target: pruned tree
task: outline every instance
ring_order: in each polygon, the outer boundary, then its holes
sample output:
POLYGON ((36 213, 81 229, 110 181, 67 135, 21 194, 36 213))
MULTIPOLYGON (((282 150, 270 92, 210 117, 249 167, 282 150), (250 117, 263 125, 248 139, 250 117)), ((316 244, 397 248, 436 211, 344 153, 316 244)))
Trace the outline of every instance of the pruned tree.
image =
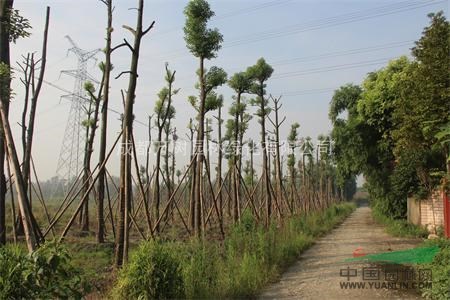
POLYGON ((220 75, 224 73, 218 72, 214 72, 215 69, 210 70, 210 76, 205 74, 204 62, 216 57, 218 50, 220 49, 223 38, 217 29, 211 29, 207 28, 207 24, 210 18, 214 16, 214 12, 210 8, 209 3, 205 0, 191 0, 187 5, 184 11, 186 18, 186 22, 184 27, 185 39, 187 47, 192 54, 199 59, 199 69, 198 73, 199 81, 198 85, 200 94, 199 96, 198 115, 198 129, 195 154, 196 156, 196 162, 193 166, 195 176, 192 180, 192 188, 191 197, 195 207, 195 214, 192 214, 193 220, 190 221, 194 226, 194 231, 197 237, 201 237, 202 227, 201 183, 203 170, 202 166, 203 160, 203 148, 205 132, 204 129, 204 123, 206 108, 206 100, 209 88, 211 90, 219 85, 223 84, 225 79, 220 76, 211 76, 214 75, 220 75), (211 85, 208 88, 208 77, 211 85))
MULTIPOLYGON (((160 209, 161 195, 160 182, 161 154, 163 147, 162 137, 164 129, 167 125, 167 122, 175 116, 175 109, 172 104, 172 99, 173 95, 177 94, 178 90, 173 88, 173 84, 175 80, 175 75, 176 71, 171 71, 168 67, 167 62, 165 67, 166 73, 165 78, 167 85, 159 92, 154 111, 156 116, 155 125, 158 131, 157 133, 156 150, 155 173, 153 193, 154 207, 154 214, 157 221, 160 216, 160 209)), ((157 226, 155 230, 159 231, 159 226, 157 226)))
POLYGON ((297 171, 295 167, 296 161, 295 150, 299 147, 298 140, 299 136, 298 135, 298 130, 300 127, 299 123, 296 122, 291 125, 291 128, 287 140, 289 148, 289 152, 287 162, 287 166, 289 171, 290 183, 290 196, 291 208, 294 209, 296 204, 295 201, 297 197, 297 192, 296 188, 297 180, 297 171))
POLYGON ((81 230, 87 232, 89 231, 89 197, 88 192, 90 184, 89 179, 91 175, 91 171, 90 167, 93 150, 96 131, 97 127, 101 98, 101 94, 103 82, 103 78, 99 90, 98 95, 94 95, 95 91, 94 85, 90 82, 85 83, 84 87, 90 98, 90 100, 88 104, 84 106, 87 118, 81 123, 85 128, 85 144, 83 164, 83 182, 84 184, 83 189, 85 194, 87 194, 82 211, 80 211, 81 223, 81 230))
MULTIPOLYGON (((279 112, 282 106, 281 102, 281 96, 277 98, 269 96, 273 103, 272 111, 273 111, 275 115, 275 119, 273 120, 268 116, 270 122, 274 128, 272 132, 274 139, 275 154, 274 157, 274 177, 276 185, 276 196, 279 202, 284 199, 283 192, 283 186, 282 169, 280 149, 281 146, 280 141, 280 128, 285 121, 286 117, 280 120, 279 112)), ((293 209, 288 206, 291 213, 293 209)), ((281 217, 281 214, 278 215, 281 217)))
POLYGON ((125 25, 124 28, 130 31, 134 38, 133 46, 125 40, 124 46, 127 46, 130 50, 132 55, 131 59, 130 70, 122 72, 119 76, 126 73, 129 74, 129 79, 128 86, 124 103, 124 110, 122 126, 122 145, 120 159, 120 178, 119 207, 118 220, 116 232, 115 266, 120 267, 124 262, 126 263, 128 258, 129 236, 128 232, 129 224, 129 219, 132 197, 131 165, 133 138, 133 108, 136 96, 135 94, 137 85, 139 56, 140 53, 141 39, 154 27, 155 21, 146 29, 143 28, 144 0, 139 0, 138 2, 136 26, 135 29, 125 25))
POLYGON ((218 99, 217 116, 213 116, 217 121, 217 140, 212 141, 217 145, 218 154, 218 158, 216 170, 216 190, 218 194, 218 198, 220 217, 223 218, 223 200, 222 193, 220 189, 223 181, 222 176, 223 153, 224 139, 222 133, 222 128, 223 122, 222 116, 223 100, 223 96, 219 95, 218 99))
MULTIPOLYGON (((110 75, 113 67, 111 62, 112 46, 112 37, 113 27, 112 22, 113 4, 113 0, 99 0, 106 5, 107 11, 106 43, 104 50, 105 58, 102 69, 104 81, 102 95, 101 116, 100 135, 99 158, 98 164, 101 165, 105 162, 106 156, 107 136, 108 114, 110 83, 110 75)), ((106 240, 104 239, 105 231, 104 207, 106 176, 106 172, 104 168, 99 171, 97 190, 98 195, 97 200, 97 228, 96 239, 98 243, 102 243, 106 240)))
POLYGON ((240 191, 239 185, 240 179, 241 160, 242 150, 242 138, 243 134, 240 134, 243 128, 243 118, 245 110, 245 104, 242 103, 241 98, 244 93, 249 93, 253 83, 253 79, 245 72, 241 72, 233 75, 228 82, 228 85, 235 91, 235 100, 230 109, 230 113, 234 118, 234 124, 229 122, 229 130, 233 130, 233 141, 232 141, 234 152, 232 155, 233 173, 232 171, 233 177, 233 217, 235 222, 239 221, 240 191))
POLYGON ((259 122, 261 126, 261 149, 263 158, 262 158, 264 186, 264 191, 266 199, 266 226, 268 226, 270 222, 272 211, 272 200, 270 184, 270 175, 266 141, 266 118, 271 110, 268 106, 268 100, 266 97, 266 83, 273 73, 273 68, 262 58, 260 58, 255 65, 248 68, 247 73, 255 82, 252 88, 252 93, 258 96, 251 103, 258 108, 256 114, 259 119, 259 122))

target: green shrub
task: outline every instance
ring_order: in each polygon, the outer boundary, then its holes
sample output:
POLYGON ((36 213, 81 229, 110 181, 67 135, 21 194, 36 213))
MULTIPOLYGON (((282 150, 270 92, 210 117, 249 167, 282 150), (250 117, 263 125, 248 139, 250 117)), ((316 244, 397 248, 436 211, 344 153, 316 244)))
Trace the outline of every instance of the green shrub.
POLYGON ((185 250, 180 250, 179 253, 182 264, 182 271, 184 282, 185 294, 186 298, 193 299, 202 299, 217 293, 218 289, 220 275, 219 264, 221 258, 216 247, 207 243, 203 244, 197 241, 193 241, 185 246, 185 250))
POLYGON ((16 246, 8 245, 0 248, 0 299, 21 298, 27 298, 29 287, 26 280, 24 280, 24 274, 33 267, 30 260, 26 256, 21 249, 16 246))
POLYGON ((84 294, 88 291, 88 287, 86 283, 82 281, 79 270, 71 264, 71 259, 67 252, 67 250, 56 242, 52 241, 46 243, 34 252, 28 255, 16 246, 6 246, 0 249, 0 299, 34 298, 43 299, 64 298, 81 299, 84 294))
POLYGON ((450 297, 450 241, 446 240, 440 240, 436 243, 438 243, 440 250, 433 260, 431 264, 426 267, 431 269, 432 273, 432 284, 431 288, 426 288, 422 290, 422 294, 425 298, 434 300, 447 299, 450 297))
POLYGON ((354 210, 355 206, 347 203, 337 205, 321 212, 287 218, 282 225, 274 221, 268 229, 258 222, 249 211, 243 212, 240 223, 233 225, 226 237, 223 246, 211 241, 181 243, 165 242, 144 242, 133 255, 129 263, 120 273, 113 294, 117 298, 123 299, 138 298, 183 298, 194 299, 239 298, 254 298, 266 284, 276 278, 282 271, 284 267, 290 264, 298 258, 302 251, 312 244, 314 238, 328 231, 354 210))
POLYGON ((113 291, 113 297, 121 299, 161 299, 180 298, 184 297, 183 280, 180 264, 173 250, 170 244, 165 244, 159 241, 147 241, 142 243, 132 255, 129 262, 119 273, 118 281, 113 291))

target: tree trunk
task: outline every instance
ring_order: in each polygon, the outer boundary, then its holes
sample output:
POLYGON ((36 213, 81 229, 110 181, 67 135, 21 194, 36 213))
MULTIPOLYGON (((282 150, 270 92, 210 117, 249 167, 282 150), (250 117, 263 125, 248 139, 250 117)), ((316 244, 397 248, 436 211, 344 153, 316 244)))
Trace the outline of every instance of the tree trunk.
POLYGON ((205 91, 204 74, 204 58, 201 57, 200 60, 199 80, 200 82, 200 98, 198 128, 195 153, 196 157, 196 162, 193 166, 194 169, 195 179, 193 183, 193 203, 195 208, 194 211, 194 234, 200 239, 202 235, 202 219, 203 221, 202 212, 202 192, 201 188, 203 176, 203 159, 204 133, 205 105, 206 95, 205 91))
POLYGON ((219 106, 218 111, 218 118, 217 116, 218 124, 218 161, 217 169, 216 182, 216 186, 218 195, 219 209, 220 218, 223 219, 223 200, 222 193, 220 189, 222 185, 222 166, 223 156, 222 149, 223 145, 222 136, 222 121, 221 116, 222 106, 219 106))
MULTIPOLYGON (((4 132, 0 136, 0 245, 6 244, 6 211, 5 202, 6 197, 7 185, 5 177, 5 141, 4 132)), ((0 64, 4 64, 9 67, 10 65, 10 53, 9 36, 6 27, 9 21, 7 18, 7 13, 13 8, 13 0, 2 0, 0 3, 0 64)), ((9 77, 1 87, 0 85, 0 92, 5 91, 0 94, 1 99, 2 97, 5 116, 7 119, 9 111, 9 101, 10 97, 9 93, 10 89, 10 79, 9 77)))
MULTIPOLYGON (((104 84, 102 93, 103 97, 103 102, 101 114, 101 131, 100 136, 99 159, 99 165, 102 165, 105 160, 106 153, 108 112, 110 78, 111 68, 111 61, 112 25, 112 0, 107 0, 107 13, 108 17, 106 35, 105 59, 104 74, 104 84)), ((99 171, 98 184, 97 215, 97 230, 96 239, 98 243, 104 243, 105 239, 105 231, 104 208, 106 173, 105 168, 104 168, 99 171)))
POLYGON ((263 158, 263 168, 264 190, 266 194, 266 226, 270 225, 270 221, 272 210, 272 200, 270 188, 270 173, 268 163, 268 159, 266 145, 266 138, 265 115, 266 110, 264 98, 264 82, 260 82, 260 90, 259 95, 261 98, 261 106, 260 108, 263 115, 261 119, 261 143, 263 158))
POLYGON ((129 222, 128 213, 131 206, 132 195, 131 182, 131 153, 130 148, 132 144, 133 107, 134 103, 138 74, 138 67, 140 47, 142 38, 152 27, 154 23, 147 29, 143 32, 142 25, 144 4, 144 0, 139 0, 136 30, 134 30, 134 44, 132 48, 132 56, 130 69, 129 82, 127 90, 123 120, 123 130, 122 149, 120 163, 121 170, 120 185, 119 211, 118 226, 116 233, 115 266, 119 267, 128 260, 128 234, 129 222))
POLYGON ((236 223, 240 220, 239 211, 239 203, 240 199, 239 190, 239 168, 238 164, 240 159, 239 157, 240 153, 239 136, 239 112, 241 100, 241 92, 237 93, 236 102, 235 122, 234 143, 233 171, 233 217, 234 222, 236 223))
MULTIPOLYGON (((161 154, 161 150, 162 128, 160 125, 158 128, 158 140, 157 138, 158 147, 156 155, 155 170, 156 168, 154 181, 153 196, 153 200, 155 204, 154 207, 155 220, 158 220, 160 216, 160 202, 161 198, 160 191, 160 174, 161 154)), ((156 232, 159 232, 159 224, 157 224, 156 228, 156 232)))
POLYGON ((24 188, 24 184, 19 162, 10 127, 7 115, 3 97, 0 100, 0 113, 5 140, 7 147, 10 160, 12 164, 12 169, 15 179, 16 191, 17 189, 18 202, 22 220, 26 242, 29 252, 33 252, 38 246, 38 242, 33 225, 33 218, 27 197, 26 191, 24 188))

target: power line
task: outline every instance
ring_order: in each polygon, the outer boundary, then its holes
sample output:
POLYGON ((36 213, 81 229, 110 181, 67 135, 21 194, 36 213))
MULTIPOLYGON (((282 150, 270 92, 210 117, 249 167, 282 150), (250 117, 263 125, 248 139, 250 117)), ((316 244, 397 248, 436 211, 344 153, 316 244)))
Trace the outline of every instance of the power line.
POLYGON ((432 0, 425 3, 421 2, 414 2, 408 1, 382 6, 372 9, 363 10, 352 13, 348 13, 322 19, 286 26, 273 30, 266 31, 255 34, 247 35, 225 43, 223 48, 236 46, 274 38, 281 37, 298 33, 303 32, 316 30, 370 19, 387 15, 399 13, 416 9, 443 2, 445 1, 438 1, 432 0))
POLYGON ((331 66, 325 67, 308 69, 299 71, 287 72, 276 74, 270 79, 280 79, 300 76, 313 74, 340 70, 357 68, 367 66, 377 65, 386 63, 395 58, 393 57, 389 58, 386 58, 366 61, 331 66))
MULTIPOLYGON (((322 19, 286 26, 273 30, 266 31, 254 34, 246 35, 224 43, 222 48, 228 48, 275 38, 287 36, 299 33, 317 30, 370 19, 409 11, 446 2, 447 0, 432 0, 424 2, 413 2, 407 1, 394 4, 386 5, 371 9, 358 11, 353 13, 348 13, 322 19)), ((164 57, 167 58, 176 58, 188 55, 185 48, 169 52, 168 51, 169 56, 164 57)), ((160 58, 164 58, 162 55, 160 58)))
MULTIPOLYGON (((244 14, 248 14, 260 10, 276 6, 281 6, 293 1, 294 0, 273 0, 275 1, 270 1, 245 8, 242 8, 230 11, 229 12, 217 15, 212 18, 213 21, 222 21, 222 20, 238 16, 244 14)), ((182 29, 178 27, 173 27, 163 31, 154 33, 152 37, 158 37, 168 33, 182 31, 182 29)))
POLYGON ((273 93, 271 94, 277 95, 281 95, 284 97, 289 97, 303 95, 307 95, 316 94, 327 93, 335 90, 339 87, 329 87, 331 88, 327 88, 309 89, 301 90, 284 93, 273 93))
POLYGON ((278 65, 283 65, 290 64, 298 62, 309 62, 324 59, 337 57, 350 55, 357 54, 367 53, 390 49, 406 46, 411 44, 414 40, 407 40, 409 41, 394 42, 375 46, 360 48, 331 52, 316 55, 286 59, 273 62, 271 65, 277 66, 278 65))
MULTIPOLYGON (((67 93, 68 96, 74 96, 74 94, 66 89, 52 83, 45 80, 43 82, 48 85, 65 93, 67 93)), ((109 107, 108 106, 108 111, 110 111, 120 116, 123 114, 118 111, 109 107)), ((134 119, 134 122, 143 126, 148 127, 148 124, 147 124, 136 119, 134 119)), ((91 101, 89 98, 85 97, 79 97, 79 98, 88 102, 91 101)))

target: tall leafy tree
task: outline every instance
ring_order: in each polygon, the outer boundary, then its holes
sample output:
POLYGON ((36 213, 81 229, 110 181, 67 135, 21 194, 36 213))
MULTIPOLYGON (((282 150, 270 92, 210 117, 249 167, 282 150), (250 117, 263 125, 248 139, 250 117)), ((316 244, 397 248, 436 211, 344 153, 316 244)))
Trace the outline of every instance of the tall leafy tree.
POLYGON ((240 176, 239 171, 241 167, 240 164, 242 148, 242 141, 240 138, 240 130, 238 130, 244 126, 242 119, 245 111, 245 104, 241 100, 243 93, 249 93, 253 83, 253 81, 246 72, 240 72, 235 74, 229 79, 228 84, 235 92, 235 101, 230 109, 230 113, 234 118, 234 123, 229 125, 229 129, 234 131, 233 134, 233 148, 234 152, 232 157, 233 163, 233 204, 234 209, 233 214, 234 221, 237 222, 239 217, 238 213, 239 209, 240 196, 239 189, 240 176))
POLYGON ((270 185, 270 175, 266 141, 266 118, 271 110, 268 106, 268 100, 266 97, 266 83, 273 73, 273 68, 262 58, 260 58, 255 65, 248 68, 246 72, 254 81, 252 88, 252 92, 257 96, 251 103, 258 108, 256 114, 259 119, 259 122, 261 126, 261 148, 263 156, 263 170, 264 188, 266 199, 266 225, 270 224, 270 220, 272 211, 272 199, 270 185))
POLYGON ((449 53, 450 49, 450 25, 442 11, 437 13, 429 14, 430 23, 423 31, 422 37, 416 42, 416 46, 412 50, 412 54, 415 59, 405 71, 397 86, 400 91, 398 103, 395 108, 394 115, 397 126, 393 133, 396 142, 394 155, 398 158, 409 149, 413 148, 422 153, 415 165, 422 183, 432 190, 444 173, 450 174, 449 143, 442 143, 439 134, 449 121, 450 113, 450 84, 448 68, 450 61, 449 53), (439 175, 435 178, 429 177, 431 173, 439 175))
MULTIPOLYGON (((205 134, 204 126, 205 126, 206 101, 208 89, 207 82, 208 76, 205 76, 205 69, 204 65, 205 61, 216 57, 218 50, 220 49, 223 38, 218 29, 209 29, 207 26, 209 19, 215 15, 211 9, 209 3, 205 0, 190 0, 184 11, 186 18, 184 29, 186 45, 189 50, 199 61, 199 69, 198 73, 199 85, 198 124, 198 128, 195 154, 197 155, 195 164, 193 164, 193 172, 194 176, 192 183, 191 202, 195 205, 195 210, 191 217, 191 222, 194 226, 194 231, 199 238, 201 236, 202 218, 201 193, 201 185, 203 166, 203 149, 205 134)), ((219 78, 211 75, 220 75, 212 69, 210 72, 210 81, 215 81, 212 79, 219 78)), ((216 86, 222 84, 216 81, 216 86)))

